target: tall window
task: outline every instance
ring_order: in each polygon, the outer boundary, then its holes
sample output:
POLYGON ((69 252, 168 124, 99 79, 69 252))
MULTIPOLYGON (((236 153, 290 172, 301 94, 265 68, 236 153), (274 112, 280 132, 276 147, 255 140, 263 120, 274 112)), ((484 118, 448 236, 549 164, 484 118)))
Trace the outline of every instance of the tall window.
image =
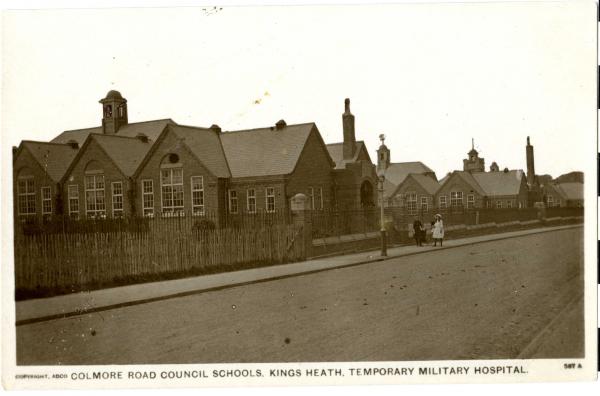
POLYGON ((315 190, 316 195, 315 200, 317 207, 316 205, 316 209, 322 210, 323 208, 323 194, 322 187, 320 187, 315 190))
POLYGON ((493 202, 492 201, 488 199, 486 204, 487 208, 492 208, 493 204, 493 202))
POLYGON ((498 200, 497 202, 496 200, 496 208, 500 209, 501 207, 502 209, 502 201, 498 200))
POLYGON ((250 213, 256 213, 256 193, 255 189, 248 189, 247 192, 247 212, 250 213))
POLYGON ((461 191, 454 191, 450 193, 450 203, 452 207, 458 207, 463 205, 463 192, 461 191))
POLYGON ((548 207, 553 207, 554 205, 554 200, 552 195, 549 195, 547 199, 548 201, 548 207))
POLYGON ((238 204, 237 191, 233 190, 229 190, 229 212, 232 214, 237 214, 238 212, 238 204))
POLYGON ((79 218, 79 192, 78 185, 68 185, 68 202, 69 216, 75 218, 79 218))
POLYGON ((183 213, 184 205, 183 171, 182 168, 169 168, 165 169, 161 169, 161 180, 162 202, 162 209, 163 213, 173 214, 176 213, 183 213))
POLYGON ((561 200, 560 198, 556 200, 555 206, 560 207, 561 205, 561 200))
POLYGON ((46 186, 41 188, 42 210, 42 215, 48 215, 52 214, 52 206, 51 187, 46 186))
POLYGON ((192 176, 191 179, 192 206, 192 215, 204 215, 204 195, 203 176, 192 176))
POLYGON ((443 195, 439 197, 439 205, 440 209, 444 209, 447 208, 447 196, 443 195))
POLYGON ((428 197, 426 196, 421 196, 421 210, 424 211, 428 211, 428 197))
POLYGON ((266 190, 266 194, 265 198, 266 202, 266 212, 275 212, 275 188, 273 187, 267 187, 266 190))
POLYGON ((106 213, 105 196, 104 174, 95 174, 93 175, 86 175, 85 178, 86 210, 86 215, 93 218, 100 217, 105 217, 106 213))
POLYGON ((475 198, 474 194, 468 194, 467 197, 467 208, 474 208, 475 198))
POLYGON ((407 192, 406 195, 406 203, 409 215, 410 214, 415 214, 417 211, 417 194, 414 192, 407 192))
POLYGON ((112 196, 112 203, 113 217, 123 217, 123 193, 122 182, 118 181, 118 182, 111 182, 112 196))
POLYGON ((18 187, 18 206, 20 215, 35 215, 36 211, 35 184, 33 178, 28 178, 24 179, 19 179, 17 189, 18 187))
POLYGON ((315 202, 314 189, 313 187, 309 187, 308 191, 309 195, 310 209, 314 210, 315 208, 315 202))
POLYGON ((512 208, 513 204, 513 201, 512 200, 508 200, 507 203, 507 208, 512 208))
POLYGON ((154 217, 154 199, 153 184, 153 180, 142 180, 142 199, 143 217, 154 217))

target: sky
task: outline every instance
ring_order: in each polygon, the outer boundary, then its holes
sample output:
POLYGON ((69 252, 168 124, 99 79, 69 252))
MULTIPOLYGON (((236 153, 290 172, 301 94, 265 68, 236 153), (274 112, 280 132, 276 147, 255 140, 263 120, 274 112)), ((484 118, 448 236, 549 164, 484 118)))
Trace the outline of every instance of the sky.
POLYGON ((129 122, 168 118, 185 125, 208 126, 216 123, 224 130, 264 127, 283 119, 289 124, 315 121, 326 143, 342 142, 342 116, 345 98, 351 98, 351 109, 356 118, 356 138, 365 141, 374 162, 380 134, 385 134, 393 162, 422 161, 442 177, 449 171, 460 169, 473 140, 488 169, 493 160, 502 168, 525 169, 525 143, 528 135, 535 148, 536 173, 556 175, 586 168, 586 157, 596 151, 596 27, 594 3, 590 2, 531 2, 325 6, 223 7, 217 10, 199 7, 44 10, 10 11, 3 15, 2 155, 22 140, 50 140, 64 130, 98 126, 102 120, 99 100, 111 89, 119 90, 128 101, 129 122))

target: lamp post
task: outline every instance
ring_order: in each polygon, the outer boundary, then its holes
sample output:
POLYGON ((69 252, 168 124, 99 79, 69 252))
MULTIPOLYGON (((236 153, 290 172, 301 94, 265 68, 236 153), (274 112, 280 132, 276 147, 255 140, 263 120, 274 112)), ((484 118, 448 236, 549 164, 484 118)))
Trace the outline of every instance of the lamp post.
MULTIPOLYGON (((383 257, 387 256, 387 247, 386 234, 384 212, 384 192, 385 170, 386 166, 380 166, 377 171, 380 199, 380 222, 381 244, 381 256, 383 257)), ((384 145, 385 135, 381 134, 379 137, 381 141, 382 146, 384 145)))

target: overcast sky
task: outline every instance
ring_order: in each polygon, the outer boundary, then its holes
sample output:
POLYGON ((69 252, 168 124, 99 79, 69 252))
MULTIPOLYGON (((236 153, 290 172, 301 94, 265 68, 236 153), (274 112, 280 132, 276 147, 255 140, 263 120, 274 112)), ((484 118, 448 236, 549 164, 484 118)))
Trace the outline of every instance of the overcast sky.
POLYGON ((119 90, 128 101, 130 123, 168 117, 182 124, 202 126, 220 125, 224 131, 268 126, 283 118, 288 123, 316 122, 326 143, 342 141, 341 117, 344 98, 350 97, 359 141, 364 139, 374 162, 379 133, 386 134, 393 162, 423 161, 441 177, 446 173, 460 168, 473 139, 487 166, 496 160, 501 168, 525 169, 525 144, 528 134, 535 148, 536 172, 556 175, 586 168, 585 157, 595 152, 596 21, 593 1, 570 4, 562 3, 413 4, 333 7, 226 7, 216 12, 193 8, 117 9, 22 11, 5 14, 3 36, 3 154, 23 139, 48 141, 64 130, 101 125, 101 108, 98 102, 110 89, 119 90))

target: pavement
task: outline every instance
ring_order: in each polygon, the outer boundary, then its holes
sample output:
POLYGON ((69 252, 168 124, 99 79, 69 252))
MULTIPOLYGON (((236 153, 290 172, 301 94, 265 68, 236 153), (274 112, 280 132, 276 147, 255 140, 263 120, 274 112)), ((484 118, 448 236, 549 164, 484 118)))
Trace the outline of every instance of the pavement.
POLYGON ((386 257, 380 256, 380 251, 373 251, 332 257, 313 259, 302 262, 280 265, 166 281, 146 283, 38 299, 16 302, 16 326, 123 307, 229 288, 238 286, 307 274, 339 268, 354 266, 406 256, 517 237, 566 229, 583 227, 579 224, 563 226, 539 228, 464 238, 445 241, 443 247, 422 246, 405 246, 390 248, 386 257))

